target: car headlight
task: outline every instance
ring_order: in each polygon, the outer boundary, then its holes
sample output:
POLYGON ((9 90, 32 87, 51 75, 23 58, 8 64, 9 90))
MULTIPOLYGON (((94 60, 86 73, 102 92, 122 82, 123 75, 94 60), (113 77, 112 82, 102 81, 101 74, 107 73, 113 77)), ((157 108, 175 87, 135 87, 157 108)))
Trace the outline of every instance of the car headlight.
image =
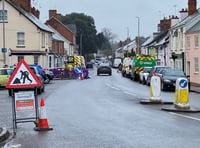
POLYGON ((164 79, 164 82, 170 83, 171 81, 167 79, 164 79))

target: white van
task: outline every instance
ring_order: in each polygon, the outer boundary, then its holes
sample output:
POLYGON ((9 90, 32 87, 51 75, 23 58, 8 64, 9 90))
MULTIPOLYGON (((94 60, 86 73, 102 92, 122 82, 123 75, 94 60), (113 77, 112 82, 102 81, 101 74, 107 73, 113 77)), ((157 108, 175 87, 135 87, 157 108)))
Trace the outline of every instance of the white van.
POLYGON ((121 58, 115 58, 113 62, 113 66, 114 68, 118 68, 120 64, 121 62, 122 64, 122 62, 121 58))

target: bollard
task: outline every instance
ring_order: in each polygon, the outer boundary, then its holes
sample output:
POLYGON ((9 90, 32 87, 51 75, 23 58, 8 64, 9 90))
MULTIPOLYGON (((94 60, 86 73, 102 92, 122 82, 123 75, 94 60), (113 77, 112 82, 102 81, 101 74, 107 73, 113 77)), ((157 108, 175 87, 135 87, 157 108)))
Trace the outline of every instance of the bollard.
POLYGON ((161 97, 160 99, 161 93, 160 85, 161 85, 160 77, 156 76, 154 76, 151 78, 150 89, 150 101, 159 102, 161 102, 161 97))
POLYGON ((189 102, 188 87, 188 82, 186 78, 178 78, 176 81, 175 97, 175 108, 184 109, 189 109, 190 107, 189 102))

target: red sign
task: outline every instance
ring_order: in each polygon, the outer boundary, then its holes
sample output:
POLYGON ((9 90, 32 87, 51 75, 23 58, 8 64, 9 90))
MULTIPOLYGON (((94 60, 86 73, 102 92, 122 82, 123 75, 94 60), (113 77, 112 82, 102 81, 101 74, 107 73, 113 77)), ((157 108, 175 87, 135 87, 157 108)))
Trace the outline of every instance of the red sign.
POLYGON ((13 88, 30 87, 34 87, 41 86, 41 84, 37 77, 34 74, 25 61, 22 59, 17 66, 9 80, 7 84, 6 83, 6 88, 13 88))

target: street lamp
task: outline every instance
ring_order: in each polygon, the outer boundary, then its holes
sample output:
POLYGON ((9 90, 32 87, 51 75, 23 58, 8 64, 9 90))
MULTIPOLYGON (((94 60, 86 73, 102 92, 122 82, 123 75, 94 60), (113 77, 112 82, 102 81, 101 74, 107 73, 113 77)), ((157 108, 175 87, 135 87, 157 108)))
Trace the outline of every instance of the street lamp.
POLYGON ((140 53, 140 17, 139 16, 135 17, 138 19, 138 34, 137 47, 137 53, 141 54, 140 53))
MULTIPOLYGON (((4 0, 2 1, 2 5, 3 9, 2 7, 3 11, 2 15, 3 17, 3 49, 5 49, 5 13, 4 4, 4 0)), ((5 66, 6 64, 6 59, 5 50, 3 53, 3 60, 5 66)))

